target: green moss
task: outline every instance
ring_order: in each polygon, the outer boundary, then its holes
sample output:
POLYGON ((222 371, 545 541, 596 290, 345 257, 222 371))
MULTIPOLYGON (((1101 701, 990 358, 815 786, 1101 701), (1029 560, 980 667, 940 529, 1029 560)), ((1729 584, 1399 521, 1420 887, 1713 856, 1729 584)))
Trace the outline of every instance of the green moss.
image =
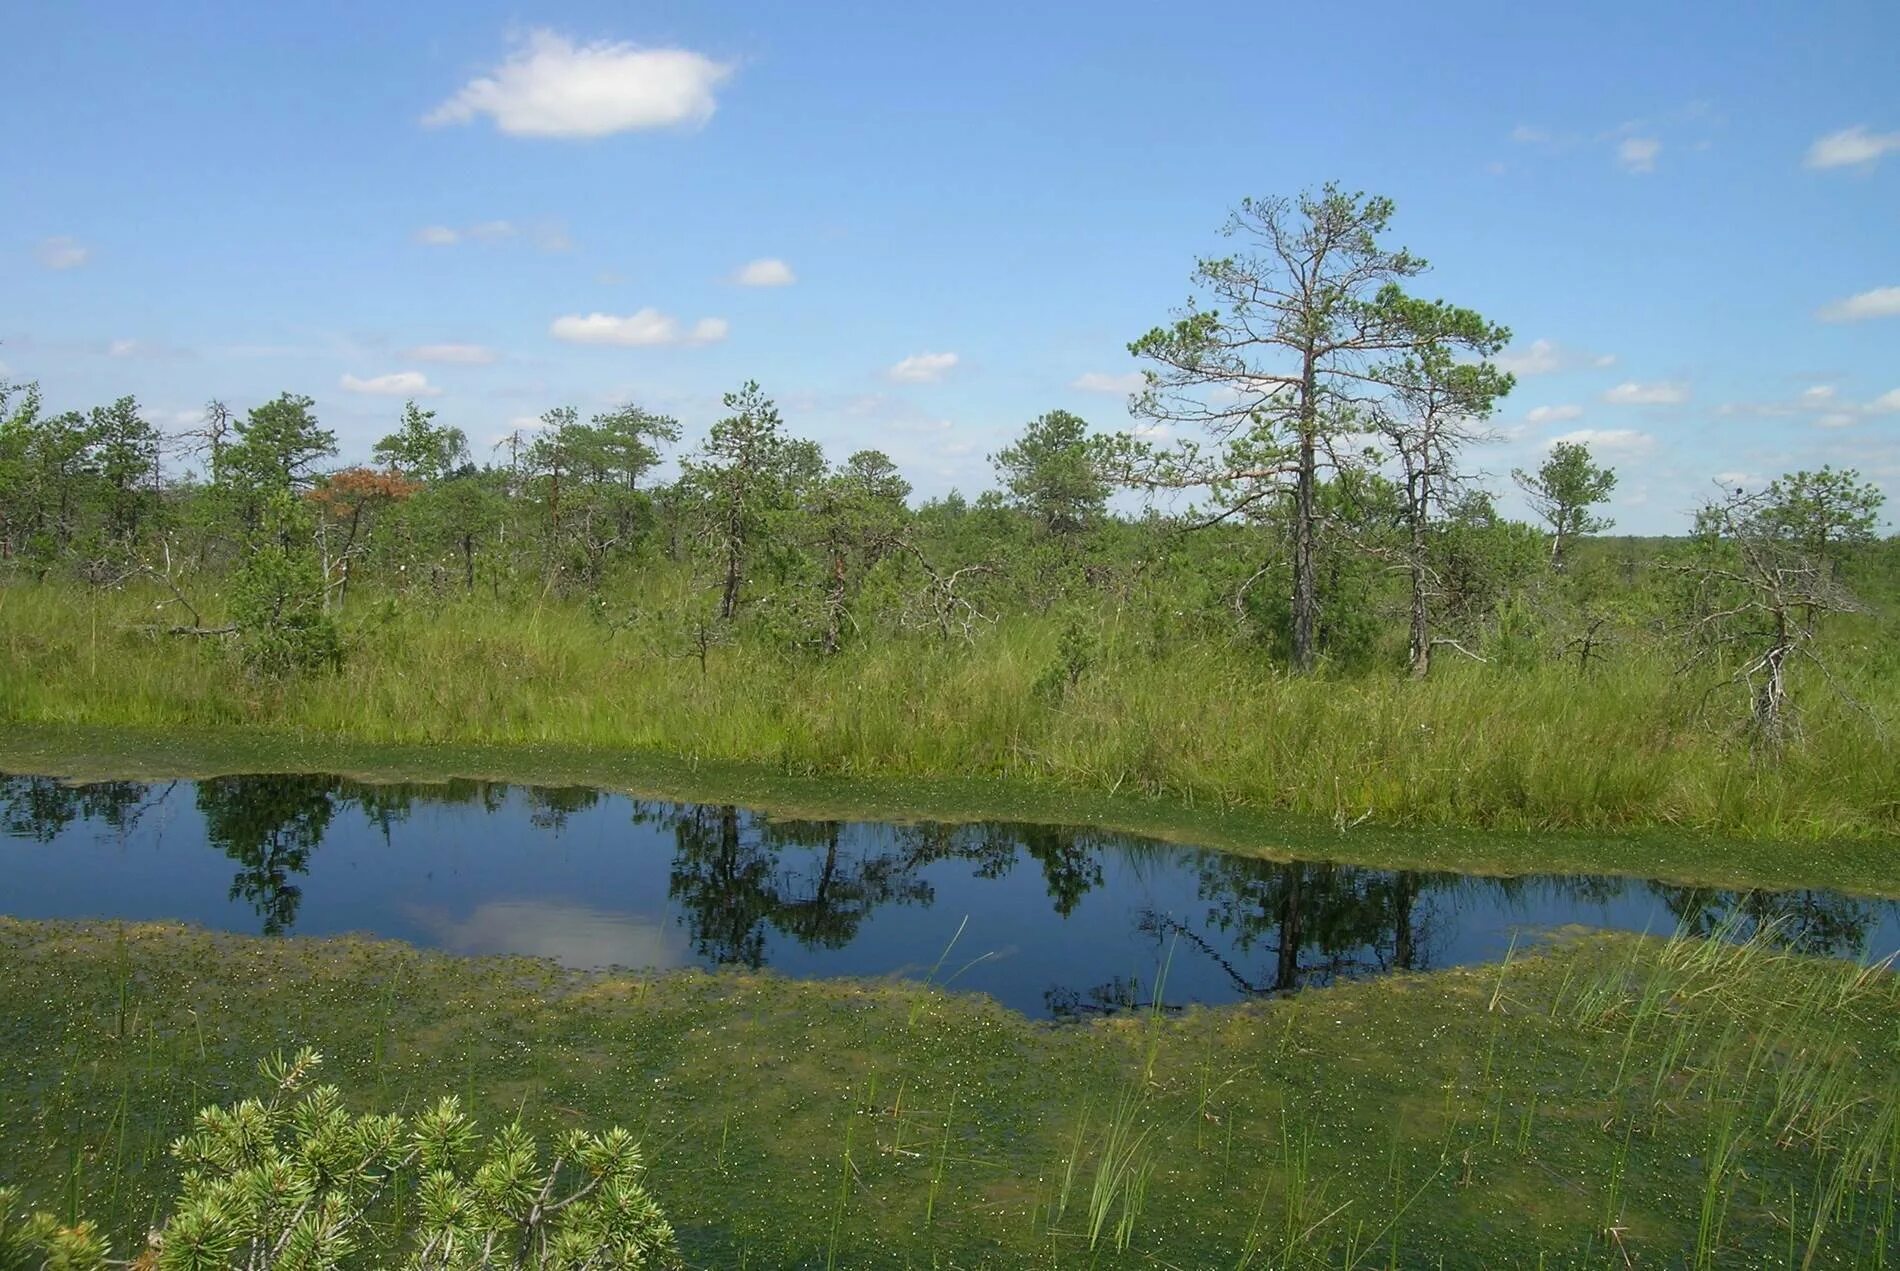
POLYGON ((1239 1007, 1062 1027, 1030 1022, 983 998, 894 983, 796 982, 765 974, 578 975, 524 960, 461 960, 370 941, 259 941, 170 926, 0 923, 0 1180, 24 1183, 37 1203, 92 1212, 122 1236, 144 1229, 169 1188, 164 1148, 195 1107, 245 1091, 257 1054, 308 1041, 354 1102, 401 1108, 456 1090, 489 1119, 520 1111, 533 1128, 624 1123, 645 1139, 655 1188, 697 1265, 1229 1265, 1360 1259, 1362 1265, 1602 1265, 1622 1248, 1641 1263, 1673 1264, 1699 1246, 1720 1265, 1758 1264, 1815 1241, 1814 1266, 1867 1265, 1890 1241, 1900 1149, 1900 1053, 1893 1044, 1900 992, 1892 975, 1750 947, 1599 936, 1496 967, 1405 976, 1239 1007), (1087 1247, 1097 1180, 1111 1157, 1141 1186, 1109 1192, 1097 1250, 1087 1247), (1709 1194, 1722 1200, 1721 1235, 1699 1237, 1709 1194), (1708 1184, 1725 1133, 1733 1164, 1708 1184), (1127 1213, 1127 1251, 1115 1255, 1115 1224, 1127 1213))

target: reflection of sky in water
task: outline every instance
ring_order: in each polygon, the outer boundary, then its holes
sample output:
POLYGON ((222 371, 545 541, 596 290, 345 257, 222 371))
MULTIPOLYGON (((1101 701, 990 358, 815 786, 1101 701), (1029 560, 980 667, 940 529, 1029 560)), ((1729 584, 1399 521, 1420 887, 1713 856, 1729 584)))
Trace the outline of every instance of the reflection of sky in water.
POLYGON ((657 918, 598 910, 584 906, 532 900, 486 902, 459 918, 420 906, 409 911, 414 921, 431 936, 430 944, 460 955, 515 955, 545 958, 575 969, 610 967, 669 969, 684 965, 689 959, 683 934, 657 918))
POLYGON ((1494 879, 1262 861, 1089 831, 1022 825, 963 826, 774 822, 746 811, 464 782, 441 786, 377 787, 310 776, 68 788, 45 780, 0 779, 0 912, 25 917, 178 919, 224 929, 310 935, 366 932, 464 954, 523 953, 579 968, 745 964, 805 977, 906 975, 984 992, 1029 1013, 1122 1008, 1151 998, 1164 966, 1167 1003, 1229 1001, 1353 976, 1494 960, 1527 935, 1566 925, 1668 933, 1685 919, 1700 930, 1770 919, 1812 951, 1883 956, 1900 948, 1896 905, 1820 894, 1703 893, 1628 880, 1585 877, 1494 879))

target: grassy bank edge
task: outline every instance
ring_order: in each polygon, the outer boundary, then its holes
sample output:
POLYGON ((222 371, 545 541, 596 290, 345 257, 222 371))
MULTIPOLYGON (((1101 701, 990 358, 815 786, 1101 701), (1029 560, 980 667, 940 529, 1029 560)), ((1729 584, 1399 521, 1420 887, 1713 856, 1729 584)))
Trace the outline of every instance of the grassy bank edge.
POLYGON ((461 778, 546 786, 588 786, 647 798, 742 805, 784 818, 963 822, 1010 821, 1086 826, 1276 860, 1317 859, 1373 867, 1486 874, 1598 873, 1725 888, 1827 888, 1860 895, 1900 898, 1900 840, 1881 838, 1780 841, 1721 838, 1671 826, 1617 833, 1327 824, 1314 818, 1235 807, 1222 808, 990 779, 861 778, 812 776, 725 761, 705 761, 642 750, 610 750, 558 745, 398 745, 366 743, 268 730, 138 730, 89 726, 0 724, 0 771, 75 781, 182 779, 252 773, 328 773, 370 783, 435 782, 461 778))

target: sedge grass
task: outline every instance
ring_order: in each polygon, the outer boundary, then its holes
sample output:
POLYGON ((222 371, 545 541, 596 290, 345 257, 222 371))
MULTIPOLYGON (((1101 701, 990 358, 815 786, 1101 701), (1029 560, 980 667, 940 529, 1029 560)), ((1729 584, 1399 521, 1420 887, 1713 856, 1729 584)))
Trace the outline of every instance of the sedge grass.
POLYGON ((138 729, 255 728, 303 737, 397 744, 564 745, 650 752, 839 777, 983 777, 1083 791, 1134 793, 1184 804, 1280 809, 1347 826, 1362 822, 1543 828, 1669 826, 1766 838, 1891 837, 1900 831, 1900 749, 1880 741, 1900 725, 1900 680, 1878 667, 1839 670, 1856 706, 1814 683, 1806 688, 1801 740, 1772 763, 1751 752, 1706 679, 1680 675, 1666 653, 1633 654, 1611 674, 1580 677, 1573 668, 1446 664, 1421 684, 1383 673, 1287 676, 1256 649, 1210 641, 1152 648, 1111 626, 1094 665, 1057 695, 1039 689, 1057 646, 1056 620, 1012 615, 966 643, 900 635, 864 639, 830 660, 791 654, 751 636, 711 651, 705 672, 673 648, 661 626, 605 626, 583 605, 542 601, 509 608, 485 599, 381 605, 369 597, 345 614, 350 654, 341 673, 278 684, 246 678, 219 642, 147 634, 151 595, 20 584, 0 590, 0 725, 85 725, 138 729))
POLYGON ((0 1182, 23 1185, 30 1203, 99 1218, 122 1243, 150 1223, 169 1182, 163 1146, 197 1107, 243 1090, 253 1056, 301 1039, 322 1047, 352 1102, 399 1107, 461 1085, 473 1105, 543 1129, 620 1122, 641 1134, 657 1191, 697 1264, 1270 1266, 1679 1264, 1838 1267, 1891 1264, 1900 1131, 1900 987, 1889 972, 1790 954, 1763 943, 1594 937, 1514 957, 1505 996, 1487 969, 1401 976, 1238 1007, 1127 1015, 1059 1029, 1029 1022, 979 998, 908 984, 799 983, 757 973, 581 976, 529 961, 463 961, 380 942, 251 940, 171 927, 0 923, 0 1182))

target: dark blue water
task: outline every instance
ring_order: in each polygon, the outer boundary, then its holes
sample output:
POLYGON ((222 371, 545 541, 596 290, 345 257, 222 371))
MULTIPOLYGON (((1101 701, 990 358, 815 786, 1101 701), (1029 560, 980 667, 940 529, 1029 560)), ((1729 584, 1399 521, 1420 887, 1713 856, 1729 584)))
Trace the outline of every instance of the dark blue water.
POLYGON ((775 820, 740 808, 644 801, 587 790, 525 788, 478 782, 393 786, 314 776, 248 776, 189 782, 68 785, 44 778, 0 778, 0 913, 29 918, 167 919, 270 935, 370 933, 464 954, 529 954, 584 968, 741 964, 803 977, 912 975, 987 993, 1028 1014, 1065 1015, 1149 1005, 1165 967, 1164 1003, 1225 1002, 1359 976, 1498 960, 1516 938, 1568 924, 1639 931, 1748 929, 1772 921, 1777 937, 1807 951, 1882 958, 1900 949, 1900 905, 1821 892, 1727 892, 1597 876, 1490 878, 1307 862, 1275 863, 1090 830, 1016 824, 897 824, 775 820))

